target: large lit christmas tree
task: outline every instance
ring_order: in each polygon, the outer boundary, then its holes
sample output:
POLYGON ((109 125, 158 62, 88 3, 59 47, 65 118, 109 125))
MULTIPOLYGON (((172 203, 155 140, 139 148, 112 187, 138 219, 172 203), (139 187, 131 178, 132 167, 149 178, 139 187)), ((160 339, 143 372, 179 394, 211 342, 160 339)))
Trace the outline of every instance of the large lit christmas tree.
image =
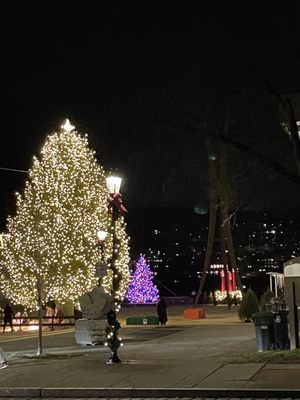
POLYGON ((126 297, 130 303, 138 303, 157 302, 159 296, 157 287, 153 283, 153 273, 151 270, 149 265, 147 265, 146 259, 142 256, 140 256, 130 283, 126 297))
MULTIPOLYGON (((108 272, 102 283, 108 293, 112 288, 112 274, 109 268, 112 248, 112 238, 109 234, 102 249, 96 246, 96 234, 99 229, 109 230, 111 216, 108 210, 108 195, 103 167, 99 166, 95 157, 95 152, 89 149, 87 135, 79 135, 67 120, 60 131, 48 136, 42 149, 40 158, 34 157, 33 162, 23 194, 16 194, 17 215, 8 217, 6 238, 1 254, 1 269, 0 284, 3 293, 16 304, 21 304, 35 310, 38 306, 38 286, 43 304, 50 298, 62 303, 69 300, 73 301, 96 286, 98 282, 95 273, 95 267, 100 258, 108 264, 108 272)), ((120 283, 116 296, 121 301, 125 296, 130 278, 128 247, 128 238, 126 234, 124 219, 120 217, 115 230, 119 241, 117 258, 115 263, 120 277, 120 283)))

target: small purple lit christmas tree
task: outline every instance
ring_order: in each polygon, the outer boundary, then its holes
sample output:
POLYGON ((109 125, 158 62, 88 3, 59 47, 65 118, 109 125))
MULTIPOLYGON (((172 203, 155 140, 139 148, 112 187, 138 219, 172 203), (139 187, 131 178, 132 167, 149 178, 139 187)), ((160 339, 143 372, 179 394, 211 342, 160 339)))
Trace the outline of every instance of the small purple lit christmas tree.
POLYGON ((157 302, 159 296, 157 287, 152 282, 153 278, 153 274, 146 262, 145 258, 142 256, 140 256, 130 283, 127 294, 127 298, 130 303, 138 303, 140 304, 149 302, 152 303, 157 302))

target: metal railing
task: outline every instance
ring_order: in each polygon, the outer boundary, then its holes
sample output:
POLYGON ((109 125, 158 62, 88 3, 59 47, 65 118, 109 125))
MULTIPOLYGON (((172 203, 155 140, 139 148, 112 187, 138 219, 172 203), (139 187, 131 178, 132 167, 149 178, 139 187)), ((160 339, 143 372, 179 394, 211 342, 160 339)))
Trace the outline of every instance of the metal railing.
MULTIPOLYGON (((42 326, 53 328, 50 330, 54 330, 54 327, 61 326, 75 326, 75 319, 76 319, 74 315, 70 316, 42 316, 42 321, 43 319, 42 326), (43 322, 46 320, 47 322, 43 322)), ((22 327, 38 326, 39 324, 37 316, 30 316, 32 317, 24 316, 13 317, 13 322, 12 324, 13 328, 19 328, 19 330, 22 330, 22 327)), ((4 318, 0 316, 0 327, 3 328, 4 324, 3 322, 4 318)), ((10 324, 6 324, 6 327, 10 328, 10 324)))

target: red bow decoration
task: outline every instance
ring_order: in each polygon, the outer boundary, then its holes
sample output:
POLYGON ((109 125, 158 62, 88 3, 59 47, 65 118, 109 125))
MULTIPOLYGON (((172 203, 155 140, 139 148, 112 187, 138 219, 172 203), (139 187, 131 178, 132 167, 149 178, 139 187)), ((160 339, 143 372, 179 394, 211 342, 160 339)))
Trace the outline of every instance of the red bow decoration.
POLYGON ((118 209, 122 215, 123 215, 128 212, 124 205, 123 204, 120 193, 116 193, 112 195, 111 194, 108 200, 109 201, 109 205, 111 206, 115 205, 118 209))

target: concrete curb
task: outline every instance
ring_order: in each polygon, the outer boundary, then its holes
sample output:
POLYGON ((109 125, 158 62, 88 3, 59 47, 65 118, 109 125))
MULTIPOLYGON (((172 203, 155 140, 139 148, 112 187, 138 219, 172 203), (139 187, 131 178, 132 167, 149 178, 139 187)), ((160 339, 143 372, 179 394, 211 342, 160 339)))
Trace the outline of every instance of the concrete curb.
POLYGON ((241 398, 279 398, 300 399, 300 389, 230 389, 222 388, 218 389, 212 388, 0 388, 0 398, 64 398, 153 398, 241 398))
POLYGON ((40 398, 41 396, 41 388, 29 388, 25 387, 19 388, 9 388, 1 387, 0 390, 0 398, 10 397, 21 398, 25 397, 34 398, 40 398))

